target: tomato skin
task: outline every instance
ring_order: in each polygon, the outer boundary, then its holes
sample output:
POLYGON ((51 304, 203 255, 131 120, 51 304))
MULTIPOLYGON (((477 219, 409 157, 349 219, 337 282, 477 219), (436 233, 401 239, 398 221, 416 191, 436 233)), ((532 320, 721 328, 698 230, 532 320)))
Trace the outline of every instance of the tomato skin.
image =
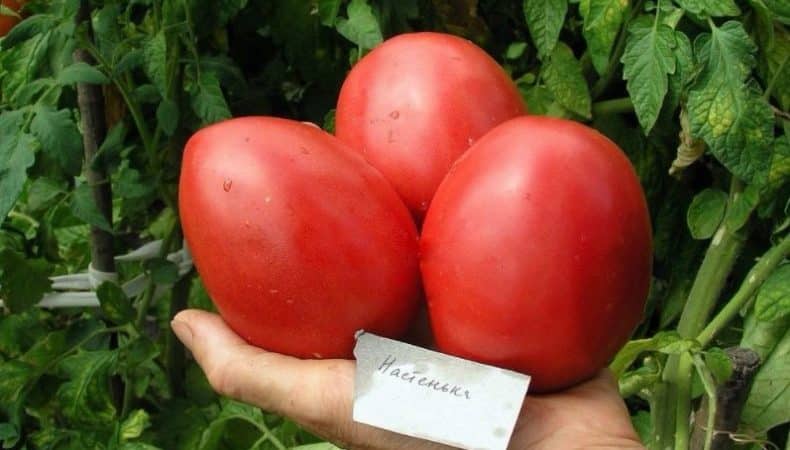
MULTIPOLYGON (((4 36, 10 31, 12 27, 19 23, 20 19, 16 17, 8 15, 0 14, 0 37, 4 36)), ((1 0, 2 5, 7 7, 15 12, 19 12, 19 11, 26 1, 8 0, 1 0)))
POLYGON ((618 147, 598 132, 579 123, 546 117, 527 116, 502 123, 474 145, 456 164, 438 189, 425 221, 421 241, 421 266, 431 322, 438 348, 447 353, 519 371, 533 376, 530 389, 537 392, 556 391, 591 377, 608 363, 642 319, 651 274, 652 240, 647 205, 635 171, 618 147))
POLYGON ((313 126, 289 120, 265 117, 248 117, 226 121, 198 131, 186 144, 182 167, 179 196, 181 218, 185 236, 207 290, 226 322, 248 342, 266 349, 304 358, 351 358, 355 331, 363 329, 390 337, 404 333, 415 312, 420 293, 417 234, 409 212, 382 175, 334 137, 313 126))
POLYGON ((422 218, 439 184, 455 160, 488 130, 506 120, 526 113, 526 108, 516 86, 503 69, 489 55, 469 41, 455 36, 439 33, 423 32, 398 35, 388 40, 361 59, 352 69, 341 88, 336 111, 336 136, 358 151, 391 182, 415 217, 422 218))

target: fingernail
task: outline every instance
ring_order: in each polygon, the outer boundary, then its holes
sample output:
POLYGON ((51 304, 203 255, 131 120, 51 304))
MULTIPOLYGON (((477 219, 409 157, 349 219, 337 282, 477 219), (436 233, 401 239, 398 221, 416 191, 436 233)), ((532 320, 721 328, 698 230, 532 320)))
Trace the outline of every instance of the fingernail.
POLYGON ((185 322, 178 320, 172 320, 171 323, 171 327, 174 333, 185 346, 190 347, 192 343, 193 337, 192 331, 189 325, 185 322))

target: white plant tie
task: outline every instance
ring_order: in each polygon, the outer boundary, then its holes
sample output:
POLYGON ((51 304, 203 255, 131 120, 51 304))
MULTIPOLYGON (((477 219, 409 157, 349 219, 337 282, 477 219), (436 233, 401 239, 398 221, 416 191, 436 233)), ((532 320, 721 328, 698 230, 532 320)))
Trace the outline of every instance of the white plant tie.
MULTIPOLYGON (((97 270, 90 263, 87 272, 50 277, 52 292, 45 294, 37 306, 44 308, 96 307, 101 306, 95 291, 105 281, 118 282, 118 274, 114 272, 105 272, 97 270)), ((163 244, 162 240, 157 240, 145 244, 125 254, 116 256, 114 261, 121 262, 132 262, 149 260, 158 257, 163 244)), ((183 276, 193 268, 193 260, 184 240, 181 249, 167 255, 166 259, 177 266, 179 276, 183 276)), ((141 274, 124 283, 121 287, 128 298, 139 296, 145 289, 149 281, 149 275, 141 274)), ((166 293, 165 286, 157 286, 154 293, 154 300, 159 298, 166 293)), ((2 300, 0 300, 0 307, 4 306, 2 300)))

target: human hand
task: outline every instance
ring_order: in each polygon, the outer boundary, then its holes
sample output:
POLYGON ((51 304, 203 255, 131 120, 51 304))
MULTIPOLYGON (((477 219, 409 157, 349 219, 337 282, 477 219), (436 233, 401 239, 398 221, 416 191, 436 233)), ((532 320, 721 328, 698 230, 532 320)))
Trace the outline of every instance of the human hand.
MULTIPOLYGON (((266 351, 248 344, 231 330, 218 315, 196 310, 179 312, 171 326, 178 337, 192 353, 214 389, 219 393, 291 418, 317 435, 348 449, 438 449, 444 446, 390 432, 351 421, 355 362, 348 360, 303 360, 266 351)), ((517 422, 509 448, 522 450, 553 449, 642 449, 612 375, 606 369, 593 379, 563 392, 546 395, 528 395, 517 422)))

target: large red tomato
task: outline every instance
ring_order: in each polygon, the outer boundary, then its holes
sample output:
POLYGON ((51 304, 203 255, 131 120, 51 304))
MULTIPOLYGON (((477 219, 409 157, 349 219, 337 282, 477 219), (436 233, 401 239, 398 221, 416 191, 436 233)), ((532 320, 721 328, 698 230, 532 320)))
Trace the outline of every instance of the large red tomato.
POLYGON ((406 207, 382 175, 336 138, 315 127, 285 119, 250 117, 226 121, 198 131, 186 144, 180 182, 180 213, 185 236, 205 286, 226 322, 248 342, 269 350, 307 358, 351 357, 355 331, 362 329, 393 337, 405 332, 415 311, 420 292, 416 228, 406 207))
POLYGON ((421 240, 421 266, 431 322, 438 347, 447 353, 527 373, 533 377, 532 388, 537 391, 557 390, 591 377, 608 362, 628 338, 642 317, 651 273, 651 230, 646 202, 635 171, 619 148, 597 131, 572 121, 527 115, 504 123, 487 134, 458 161, 440 186, 425 219, 421 240))
POLYGON ((504 71, 489 55, 469 41, 451 35, 425 32, 399 35, 385 42, 360 60, 350 72, 341 89, 336 112, 336 136, 357 150, 391 182, 416 218, 422 218, 437 187, 454 161, 488 130, 506 120, 525 113, 526 108, 514 83, 504 71))
MULTIPOLYGON (((0 37, 5 36, 10 30, 13 26, 17 24, 20 20, 18 17, 4 14, 0 11, 0 37)), ((6 7, 15 12, 19 11, 25 2, 21 0, 0 0, 0 4, 6 7)))

